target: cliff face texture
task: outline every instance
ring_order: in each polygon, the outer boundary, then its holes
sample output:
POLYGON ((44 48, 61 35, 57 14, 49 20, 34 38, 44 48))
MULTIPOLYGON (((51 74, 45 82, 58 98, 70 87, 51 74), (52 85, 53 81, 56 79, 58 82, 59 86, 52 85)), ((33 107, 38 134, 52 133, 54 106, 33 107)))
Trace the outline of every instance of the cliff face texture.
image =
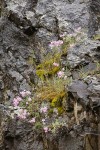
MULTIPOLYGON (((0 150, 100 150, 100 36, 100 0, 1 0, 0 3, 0 150), (60 35, 66 32, 68 34, 72 33, 72 32, 79 27, 81 27, 88 38, 81 43, 79 43, 76 47, 68 49, 67 55, 63 63, 67 62, 70 66, 71 70, 71 75, 73 79, 72 83, 68 89, 68 95, 69 103, 72 101, 77 102, 78 108, 82 107, 81 111, 85 113, 86 115, 85 121, 78 124, 74 124, 72 129, 69 132, 64 129, 60 130, 58 135, 54 136, 50 134, 46 135, 42 135, 38 133, 34 133, 31 128, 31 125, 19 122, 13 121, 8 121, 7 117, 8 107, 15 94, 22 90, 30 90, 32 89, 31 85, 37 83, 37 79, 35 73, 35 64, 38 64, 40 60, 40 50, 41 46, 49 50, 48 45, 52 40, 60 40, 60 35), (80 80, 78 73, 81 65, 83 70, 83 71, 88 74, 86 78, 80 80)), ((78 118, 81 118, 79 110, 78 118)))

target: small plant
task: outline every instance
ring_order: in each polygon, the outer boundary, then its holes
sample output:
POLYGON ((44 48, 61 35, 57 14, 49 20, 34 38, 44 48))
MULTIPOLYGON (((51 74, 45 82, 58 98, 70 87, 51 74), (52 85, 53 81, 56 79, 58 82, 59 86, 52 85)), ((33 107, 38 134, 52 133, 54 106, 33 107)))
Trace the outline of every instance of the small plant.
POLYGON ((13 109, 14 111, 12 115, 13 118, 18 117, 16 118, 22 121, 27 121, 29 123, 34 125, 33 128, 35 130, 42 131, 42 130, 46 133, 50 131, 50 132, 55 133, 57 129, 63 125, 64 124, 64 120, 63 122, 60 122, 58 118, 59 118, 58 111, 57 109, 53 108, 52 109, 52 116, 54 116, 52 119, 50 115, 51 105, 49 105, 49 103, 43 101, 42 103, 36 103, 38 102, 33 99, 35 98, 31 98, 32 96, 30 92, 28 91, 21 91, 19 95, 14 98, 12 104, 13 102, 13 109))
POLYGON ((51 107, 56 108, 59 110, 57 111, 61 113, 61 110, 63 110, 63 105, 62 103, 64 98, 67 97, 67 93, 65 89, 65 86, 67 82, 67 80, 65 80, 62 78, 57 77, 53 77, 53 79, 47 79, 44 84, 40 85, 42 84, 40 84, 37 90, 36 96, 37 94, 37 99, 40 101, 49 101, 51 106, 51 107))
MULTIPOLYGON (((68 66, 62 66, 62 61, 61 59, 62 55, 67 53, 67 49, 70 48, 74 47, 76 42, 78 41, 80 36, 82 35, 80 32, 80 28, 78 28, 74 34, 66 35, 68 36, 64 35, 61 36, 62 40, 54 41, 52 41, 48 46, 52 49, 51 50, 46 56, 44 51, 42 48, 41 55, 41 62, 36 67, 36 73, 39 79, 36 87, 35 88, 35 92, 31 93, 30 91, 21 91, 18 96, 16 96, 13 100, 13 107, 14 113, 13 111, 12 117, 17 117, 19 120, 24 121, 22 120, 29 122, 27 123, 33 124, 33 128, 38 130, 43 131, 46 133, 50 131, 51 132, 55 133, 57 129, 61 127, 66 125, 65 120, 61 121, 59 120, 59 116, 66 112, 65 111, 63 104, 64 105, 67 100, 68 95, 67 94, 67 90, 64 88, 70 83, 72 79, 68 75, 70 71, 67 67, 68 66)), ((32 66, 33 62, 33 59, 29 57, 29 62, 32 66)))
POLYGON ((57 56, 56 58, 51 58, 43 62, 39 65, 37 67, 36 73, 40 79, 44 80, 46 77, 50 77, 56 74, 60 68, 60 65, 57 65, 59 61, 58 60, 57 56), (56 65, 54 65, 55 63, 56 65))
MULTIPOLYGON (((65 36, 64 35, 63 40, 53 41, 49 44, 49 46, 51 49, 50 53, 49 51, 47 55, 44 54, 44 56, 42 54, 41 59, 42 57, 41 63, 35 68, 37 68, 36 73, 40 79, 41 78, 43 80, 45 80, 46 77, 50 77, 55 75, 61 68, 61 59, 62 55, 66 54, 67 53, 67 49, 73 45, 74 46, 76 41, 75 38, 76 37, 70 36, 65 36)), ((42 50, 43 52, 44 53, 44 50, 42 50)))

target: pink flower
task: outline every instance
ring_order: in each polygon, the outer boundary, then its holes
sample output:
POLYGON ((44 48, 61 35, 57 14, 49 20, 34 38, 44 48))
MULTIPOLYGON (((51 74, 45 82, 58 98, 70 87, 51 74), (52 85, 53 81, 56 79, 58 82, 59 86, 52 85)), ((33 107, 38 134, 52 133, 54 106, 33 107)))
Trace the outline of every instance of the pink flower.
POLYGON ((49 128, 47 127, 45 127, 43 128, 45 133, 47 133, 49 130, 49 128))
POLYGON ((35 118, 33 118, 28 122, 31 123, 35 123, 35 118))
POLYGON ((19 114, 17 114, 19 119, 26 119, 27 115, 27 110, 25 109, 20 109, 18 113, 19 114))
POLYGON ((14 107, 17 107, 20 101, 22 101, 22 98, 18 96, 17 97, 13 99, 13 103, 14 107))
POLYGON ((20 93, 22 97, 26 97, 26 93, 27 92, 24 91, 20 92, 20 93))
POLYGON ((59 66, 59 64, 55 62, 52 64, 57 67, 59 66))
POLYGON ((57 74, 59 78, 63 78, 64 76, 64 72, 63 71, 59 71, 57 74))
POLYGON ((26 91, 26 94, 27 96, 32 94, 31 93, 30 91, 26 91))
POLYGON ((25 91, 25 90, 21 92, 20 93, 22 97, 25 97, 31 95, 31 92, 29 91, 25 91))
POLYGON ((19 102, 15 97, 13 100, 13 106, 16 107, 18 106, 19 102))
POLYGON ((58 40, 57 42, 58 46, 62 45, 63 43, 63 41, 62 40, 58 40))
POLYGON ((19 102, 22 101, 22 98, 18 96, 16 97, 19 102))
POLYGON ((45 106, 41 108, 40 111, 42 113, 46 113, 48 108, 45 106))
POLYGON ((49 45, 51 48, 60 46, 64 43, 63 42, 62 40, 57 40, 59 41, 52 41, 49 45))

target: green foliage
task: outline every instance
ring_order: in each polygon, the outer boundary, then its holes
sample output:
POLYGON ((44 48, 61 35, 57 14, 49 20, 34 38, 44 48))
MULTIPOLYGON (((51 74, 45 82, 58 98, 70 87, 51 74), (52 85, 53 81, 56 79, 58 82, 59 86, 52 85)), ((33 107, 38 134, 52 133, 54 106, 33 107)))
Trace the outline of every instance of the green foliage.
POLYGON ((40 79, 44 80, 46 76, 47 77, 50 77, 55 75, 61 68, 61 66, 53 66, 54 61, 55 62, 60 64, 61 56, 67 53, 67 49, 69 48, 70 44, 75 43, 75 37, 64 37, 63 39, 63 43, 61 47, 62 48, 55 47, 54 46, 53 51, 47 53, 49 54, 45 55, 44 49, 42 47, 41 54, 42 55, 41 58, 42 58, 41 62, 36 68, 36 73, 40 79))
POLYGON ((65 122, 58 119, 56 119, 52 124, 52 133, 54 133, 55 134, 57 130, 58 129, 66 124, 65 123, 65 122))
POLYGON ((55 62, 59 63, 60 59, 60 54, 56 54, 56 55, 50 58, 51 57, 49 57, 43 61, 42 60, 41 65, 40 63, 37 67, 36 73, 38 76, 38 78, 39 76, 41 80, 42 78, 42 81, 45 77, 49 77, 50 75, 50 77, 54 75, 60 70, 60 66, 53 66, 54 61, 55 62))
POLYGON ((35 129, 39 129, 37 130, 42 129, 43 126, 41 122, 36 122, 34 128, 35 129))
POLYGON ((38 88, 37 91, 39 94, 40 92, 40 99, 43 100, 49 100, 47 99, 51 100, 55 98, 56 97, 63 97, 65 94, 64 89, 65 91, 64 86, 66 83, 63 79, 60 79, 56 77, 53 78, 49 79, 46 79, 44 83, 43 84, 41 83, 38 88))
POLYGON ((57 78, 59 77, 53 77, 55 78, 45 80, 45 83, 39 85, 39 86, 36 92, 37 97, 38 101, 50 101, 51 110, 52 108, 56 108, 58 109, 58 113, 60 114, 64 112, 63 100, 66 96, 67 98, 67 92, 65 90, 65 86, 67 82, 67 79, 66 81, 63 79, 57 78))
MULTIPOLYGON (((41 58, 42 58, 41 62, 36 68, 36 73, 40 80, 39 86, 37 86, 36 94, 37 96, 37 101, 50 101, 51 111, 53 107, 54 108, 57 108, 59 114, 63 113, 64 112, 63 103, 63 99, 67 99, 64 97, 67 97, 67 92, 65 92, 65 85, 70 83, 71 80, 69 78, 65 80, 62 78, 58 78, 57 76, 57 72, 61 70, 62 66, 61 65, 61 57, 62 55, 67 53, 67 49, 71 46, 69 45, 72 44, 76 42, 75 39, 75 37, 64 37, 63 39, 63 43, 60 48, 58 47, 54 47, 53 50, 46 55, 45 54, 44 49, 41 50, 41 54, 42 54, 41 58), (59 66, 54 66, 53 63, 55 62, 59 64, 59 66)), ((51 112, 52 114, 52 111, 51 112)))

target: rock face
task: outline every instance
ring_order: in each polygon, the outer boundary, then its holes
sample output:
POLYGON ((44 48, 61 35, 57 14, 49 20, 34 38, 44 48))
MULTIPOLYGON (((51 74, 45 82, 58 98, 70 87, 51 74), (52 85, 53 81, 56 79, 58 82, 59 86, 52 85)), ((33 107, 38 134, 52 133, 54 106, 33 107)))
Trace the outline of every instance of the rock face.
MULTIPOLYGON (((1 0, 0 9, 0 48, 0 104, 5 104, 3 103, 9 104, 13 98, 15 94, 22 90, 32 90, 31 85, 36 83, 35 68, 35 64, 38 64, 40 60, 40 50, 42 46, 49 50, 48 45, 52 40, 60 39, 60 35, 63 33, 74 33, 72 32, 80 26, 88 37, 94 37, 95 33, 99 33, 100 23, 100 1, 98 0, 47 0, 1 0)), ((19 122, 15 124, 11 122, 5 132, 5 137, 4 144, 0 141, 0 146, 1 150, 44 150, 44 143, 48 142, 45 149, 52 150, 82 150, 84 146, 83 140, 85 139, 80 136, 79 135, 77 139, 66 133, 61 138, 57 139, 48 134, 47 141, 43 142, 44 139, 40 135, 36 137, 36 133, 32 133, 28 124, 24 125, 19 122)), ((95 118, 99 115, 100 103, 100 81, 99 76, 90 77, 85 80, 81 81, 74 77, 75 80, 69 88, 69 93, 72 95, 73 99, 77 99, 86 112, 89 106, 91 108, 90 112, 96 113, 94 117, 95 118)), ((81 65, 85 68, 89 66, 90 64, 100 60, 100 40, 95 41, 92 39, 86 39, 81 43, 74 47, 68 50, 67 59, 66 61, 69 63, 71 69, 74 70, 81 65)), ((92 150, 92 148, 86 145, 86 150, 92 150)), ((99 121, 93 124, 97 125, 96 126, 96 130, 98 127, 99 121)), ((97 145, 93 148, 100 150, 97 145)), ((96 139, 94 140, 100 139, 96 136, 92 138, 96 139)), ((88 129, 92 130, 92 127, 89 126, 88 129)), ((2 122, 0 128, 0 130, 2 126, 2 122)), ((98 74, 100 75, 100 71, 98 74)), ((3 113, 2 107, 1 109, 3 113)))
MULTIPOLYGON (((1 38, 0 43, 1 41, 0 56, 0 70, 1 78, 0 82, 1 94, 1 100, 3 99, 12 98, 13 92, 15 93, 19 90, 26 89, 30 89, 30 82, 34 83, 34 62, 39 62, 39 50, 40 44, 47 48, 48 43, 54 39, 59 39, 60 34, 64 32, 71 33, 78 27, 82 27, 89 35, 93 33, 90 33, 91 24, 89 27, 89 23, 95 20, 91 20, 91 13, 95 15, 95 19, 97 23, 98 19, 97 10, 92 8, 96 8, 95 4, 100 5, 97 0, 97 3, 86 1, 88 2, 73 0, 67 1, 50 0, 52 1, 45 0, 41 1, 33 0, 35 1, 27 0, 17 0, 16 2, 12 0, 6 0, 2 2, 1 13, 1 22, 0 26, 1 30, 1 38)), ((68 52, 68 59, 71 66, 75 67, 79 63, 83 63, 87 61, 85 58, 86 55, 90 55, 87 57, 96 57, 100 58, 99 50, 100 46, 100 43, 87 40, 84 47, 84 43, 75 49, 68 52)), ((97 25, 99 29, 99 23, 96 24, 92 27, 94 31, 97 30, 97 25)))

